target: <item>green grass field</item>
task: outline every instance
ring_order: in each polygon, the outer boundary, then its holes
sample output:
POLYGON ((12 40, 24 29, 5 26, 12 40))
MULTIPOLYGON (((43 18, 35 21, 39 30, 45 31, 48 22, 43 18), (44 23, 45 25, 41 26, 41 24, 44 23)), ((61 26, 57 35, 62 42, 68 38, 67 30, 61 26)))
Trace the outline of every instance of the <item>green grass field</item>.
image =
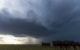
POLYGON ((0 45, 0 50, 54 50, 54 48, 52 47, 43 47, 40 45, 0 45))
MULTIPOLYGON (((42 47, 41 45, 0 45, 0 50, 56 50, 54 49, 61 50, 65 50, 67 49, 65 48, 60 49, 59 47, 56 48, 52 46, 49 47, 45 46, 42 47)), ((73 48, 69 48, 69 49, 66 50, 75 50, 73 48)), ((80 49, 76 49, 79 50, 80 50, 80 49)))

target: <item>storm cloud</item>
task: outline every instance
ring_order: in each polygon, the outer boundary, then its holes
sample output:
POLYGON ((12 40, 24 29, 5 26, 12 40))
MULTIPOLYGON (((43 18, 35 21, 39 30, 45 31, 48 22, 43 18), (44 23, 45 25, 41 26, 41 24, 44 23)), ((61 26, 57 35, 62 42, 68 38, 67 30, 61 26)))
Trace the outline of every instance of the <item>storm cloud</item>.
POLYGON ((21 36, 22 33, 25 36, 30 36, 38 38, 42 38, 46 41, 59 40, 71 40, 80 41, 79 39, 80 37, 79 38, 80 34, 80 3, 79 5, 80 1, 78 0, 16 0, 18 1, 14 0, 10 1, 10 0, 5 1, 5 0, 4 1, 1 5, 0 3, 0 32, 3 34, 11 34, 17 36, 21 36))

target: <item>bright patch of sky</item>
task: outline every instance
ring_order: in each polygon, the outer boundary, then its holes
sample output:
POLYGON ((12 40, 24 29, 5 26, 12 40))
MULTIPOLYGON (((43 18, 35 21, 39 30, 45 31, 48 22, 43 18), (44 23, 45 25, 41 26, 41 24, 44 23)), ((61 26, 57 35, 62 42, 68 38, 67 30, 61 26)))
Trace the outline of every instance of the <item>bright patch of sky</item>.
POLYGON ((37 44, 40 40, 33 37, 16 37, 12 35, 0 35, 0 44, 37 44))

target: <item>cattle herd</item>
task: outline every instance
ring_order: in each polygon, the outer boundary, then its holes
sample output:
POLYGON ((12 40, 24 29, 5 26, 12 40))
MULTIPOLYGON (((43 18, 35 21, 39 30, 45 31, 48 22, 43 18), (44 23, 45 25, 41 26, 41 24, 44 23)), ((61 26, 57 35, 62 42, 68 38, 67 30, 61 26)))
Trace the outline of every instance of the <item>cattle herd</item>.
MULTIPOLYGON (((71 50, 80 50, 80 42, 68 41, 53 41, 52 43, 42 42, 42 46, 48 46, 48 47, 52 46, 56 48, 66 48, 66 50, 70 50, 68 48, 72 47, 73 49, 71 50)), ((54 49, 57 50, 59 49, 54 49)), ((65 49, 60 49, 63 50, 65 49)))

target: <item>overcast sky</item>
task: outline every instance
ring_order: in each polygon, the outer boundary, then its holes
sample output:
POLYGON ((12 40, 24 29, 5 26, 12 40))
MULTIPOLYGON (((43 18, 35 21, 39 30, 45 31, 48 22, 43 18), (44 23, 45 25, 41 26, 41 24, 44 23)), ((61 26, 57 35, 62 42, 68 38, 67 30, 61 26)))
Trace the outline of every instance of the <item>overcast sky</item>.
POLYGON ((25 37, 29 36, 30 37, 34 37, 36 39, 44 41, 62 40, 69 40, 80 41, 79 37, 80 39, 80 0, 0 0, 0 34, 4 34, 5 36, 7 35, 5 34, 14 36, 19 37, 25 37))

